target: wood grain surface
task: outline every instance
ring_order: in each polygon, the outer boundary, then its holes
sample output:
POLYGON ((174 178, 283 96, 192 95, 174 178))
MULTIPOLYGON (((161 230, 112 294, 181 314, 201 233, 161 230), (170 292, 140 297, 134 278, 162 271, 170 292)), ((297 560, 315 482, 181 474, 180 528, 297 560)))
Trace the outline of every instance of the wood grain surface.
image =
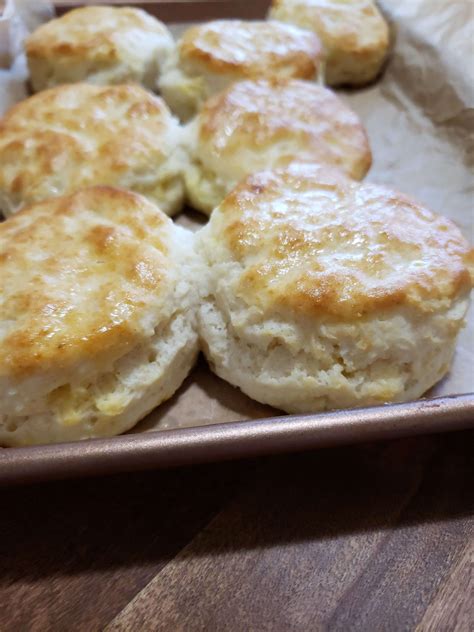
POLYGON ((474 503, 473 431, 227 464, 6 489, 0 490, 0 631, 39 630, 208 631, 212 632, 340 630, 363 631, 421 630, 428 631, 472 630, 474 503))

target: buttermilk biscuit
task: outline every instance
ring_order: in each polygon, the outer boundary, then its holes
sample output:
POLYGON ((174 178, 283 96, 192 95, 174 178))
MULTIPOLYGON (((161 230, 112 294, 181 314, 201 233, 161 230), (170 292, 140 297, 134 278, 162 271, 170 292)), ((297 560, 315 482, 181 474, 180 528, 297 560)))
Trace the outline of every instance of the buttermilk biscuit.
POLYGON ((231 83, 243 79, 268 78, 286 78, 315 79, 321 60, 321 45, 316 35, 293 26, 273 21, 268 22, 232 20, 217 20, 188 29, 178 42, 175 50, 166 63, 159 84, 160 91, 170 107, 183 120, 187 120, 198 111, 205 100, 231 83))
POLYGON ((214 211, 207 226, 199 233, 197 247, 208 267, 207 294, 200 307, 199 326, 208 360, 216 373, 254 399, 289 412, 301 412, 411 400, 422 395, 448 372, 457 337, 468 307, 474 267, 474 254, 454 223, 431 212, 401 194, 382 187, 341 179, 307 165, 274 172, 263 172, 248 177, 214 211))
POLYGON ((124 190, 100 186, 32 205, 0 225, 0 445, 9 446, 56 442, 115 435, 128 429, 155 407, 174 393, 192 366, 198 349, 195 321, 196 301, 195 280, 201 273, 193 248, 193 235, 176 225, 156 207, 141 196, 124 190))
POLYGON ((174 41, 166 26, 142 10, 133 8, 117 8, 97 6, 76 9, 39 27, 26 39, 25 46, 31 82, 34 92, 61 84, 85 81, 101 85, 134 82, 143 84, 150 89, 154 88, 162 66, 174 48, 174 41))
POLYGON ((170 215, 180 210, 185 190, 180 171, 185 154, 179 147, 181 130, 177 121, 171 114, 163 100, 136 86, 114 86, 104 87, 87 84, 72 84, 44 91, 14 106, 0 122, 0 210, 6 215, 12 214, 23 205, 97 184, 106 184, 130 189, 143 194, 170 215))
POLYGON ((380 71, 386 57, 389 45, 389 30, 387 24, 373 0, 273 0, 269 15, 271 18, 291 23, 316 33, 322 41, 326 57, 325 79, 330 86, 343 84, 362 85, 373 80, 380 71))
POLYGON ((321 163, 339 168, 355 179, 363 179, 371 163, 371 153, 366 133, 357 115, 332 92, 321 86, 299 80, 278 81, 274 80, 247 81, 237 82, 223 92, 210 98, 196 118, 186 128, 190 165, 185 174, 187 194, 191 205, 208 214, 240 180, 249 173, 268 168, 282 167, 293 161, 321 163))

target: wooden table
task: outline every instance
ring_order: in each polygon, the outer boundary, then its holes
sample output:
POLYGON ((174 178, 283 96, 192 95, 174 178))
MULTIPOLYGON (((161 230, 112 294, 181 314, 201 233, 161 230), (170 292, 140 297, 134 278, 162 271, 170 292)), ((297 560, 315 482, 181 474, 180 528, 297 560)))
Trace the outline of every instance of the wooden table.
POLYGON ((94 630, 215 632, 344 630, 371 632, 409 630, 473 630, 472 602, 473 516, 473 432, 459 433, 224 464, 79 481, 59 482, 0 490, 0 631, 94 630))

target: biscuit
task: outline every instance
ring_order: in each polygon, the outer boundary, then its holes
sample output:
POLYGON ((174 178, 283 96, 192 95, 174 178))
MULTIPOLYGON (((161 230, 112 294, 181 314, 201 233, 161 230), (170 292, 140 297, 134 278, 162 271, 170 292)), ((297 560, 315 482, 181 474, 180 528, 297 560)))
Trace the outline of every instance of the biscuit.
POLYGON ((190 157, 190 164, 185 174, 186 190, 190 203, 198 209, 208 214, 243 177, 255 171, 286 166, 291 161, 320 163, 339 168, 354 179, 362 179, 370 167, 371 153, 366 133, 357 115, 331 91, 313 83, 292 79, 282 81, 272 80, 244 81, 236 83, 208 100, 199 114, 186 128, 186 141, 190 157))
POLYGON ((143 85, 152 90, 155 86, 163 64, 174 49, 174 41, 166 26, 144 11, 136 8, 119 8, 96 6, 76 9, 39 27, 24 41, 32 89, 37 91, 63 84, 85 81, 101 85, 135 82, 143 85))
POLYGON ((159 84, 159 90, 172 110, 183 120, 187 120, 197 112, 207 98, 227 87, 230 83, 244 79, 271 78, 295 78, 311 80, 315 78, 322 58, 320 42, 316 35, 293 26, 274 21, 217 20, 189 28, 178 42, 176 48, 165 65, 159 84))
POLYGON ((114 435, 125 431, 175 392, 193 365, 198 349, 196 326, 197 291, 193 288, 202 271, 193 249, 193 235, 175 224, 155 206, 141 196, 127 191, 101 185, 32 205, 0 224, 0 445, 13 446, 49 443, 114 435))
POLYGON ((105 184, 130 189, 146 196, 168 214, 173 214, 181 208, 184 195, 184 185, 181 173, 185 152, 180 149, 181 130, 177 120, 172 116, 163 100, 138 86, 130 85, 104 87, 81 83, 57 87, 37 94, 13 107, 0 122, 0 211, 9 216, 24 205, 97 184, 105 184))
POLYGON ((362 184, 325 174, 323 169, 308 165, 293 165, 287 170, 262 172, 249 176, 214 210, 209 222, 198 235, 197 248, 209 269, 200 309, 199 328, 207 357, 214 372, 254 399, 290 413, 407 401, 421 396, 449 371, 456 339, 468 307, 474 272, 474 253, 453 222, 436 215, 400 193, 373 184, 362 184))
POLYGON ((273 0, 269 14, 271 18, 294 24, 317 34, 322 42, 326 57, 325 80, 330 85, 364 85, 375 79, 380 72, 386 58, 389 46, 389 28, 373 0, 273 0))

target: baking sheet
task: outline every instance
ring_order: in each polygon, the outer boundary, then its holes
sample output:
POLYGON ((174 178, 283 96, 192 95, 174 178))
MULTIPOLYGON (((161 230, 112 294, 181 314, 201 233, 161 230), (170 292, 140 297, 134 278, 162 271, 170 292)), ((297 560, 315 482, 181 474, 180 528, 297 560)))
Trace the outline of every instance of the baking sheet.
MULTIPOLYGON (((474 68, 465 60, 472 60, 474 36, 473 3, 468 0, 382 0, 381 5, 393 26, 395 45, 386 72, 378 83, 365 89, 340 93, 360 115, 368 130, 374 157, 374 164, 367 180, 392 186, 412 195, 433 209, 455 220, 469 239, 473 242, 473 177, 474 68)), ((193 461, 193 442, 197 441, 195 432, 175 432, 179 429, 243 420, 270 418, 281 413, 251 400, 212 374, 201 359, 196 369, 171 400, 158 408, 122 438, 76 444, 70 448, 76 456, 90 454, 91 445, 100 446, 104 454, 119 453, 128 440, 135 442, 137 434, 160 430, 187 445, 187 462, 193 461)), ((370 437, 391 436, 413 432, 456 429, 473 423, 474 399, 464 397, 461 417, 455 399, 440 399, 436 409, 447 414, 435 424, 429 413, 418 404, 416 423, 405 424, 410 406, 392 406, 353 415, 369 415, 368 427, 376 430, 370 437), (396 411, 395 417, 390 412, 390 424, 380 427, 377 420, 385 418, 387 408, 396 411)), ((461 334, 453 366, 449 375, 429 393, 427 398, 474 392, 474 316, 471 308, 466 327, 461 334)), ((8 463, 0 457, 0 475, 17 467, 19 475, 25 461, 48 457, 47 477, 66 471, 59 447, 8 450, 8 463)), ((348 413, 293 418, 301 421, 316 436, 307 446, 324 444, 323 429, 327 419, 334 425, 333 441, 355 441, 354 424, 343 426, 348 413)), ((10 72, 0 72, 0 111, 26 95, 24 60, 19 56, 10 72)), ((214 441, 217 436, 225 444, 219 455, 247 455, 238 425, 230 424, 204 429, 205 435, 199 434, 199 441, 214 441)), ((219 17, 236 15, 237 8, 242 18, 247 16, 242 3, 220 2, 192 2, 196 9, 219 5, 219 17)), ((167 1, 167 17, 180 22, 169 25, 176 36, 184 29, 182 3, 173 6, 167 1)), ((166 442, 155 434, 153 466, 169 462, 165 457, 160 460, 160 451, 166 450, 166 442)), ((193 228, 205 220, 196 213, 187 213, 177 219, 181 223, 193 228)), ((48 11, 47 3, 28 3, 35 8, 27 20, 41 20, 48 11)), ((263 17, 268 2, 257 1, 252 4, 252 18, 259 11, 263 17)), ((254 436, 254 424, 248 423, 244 425, 244 434, 254 436)), ((121 469, 132 468, 134 459, 120 461, 121 469)), ((272 425, 264 421, 261 427, 272 436, 272 425)), ((160 16, 160 3, 153 3, 153 14, 160 16)), ((282 427, 275 420, 273 435, 282 427)), ((293 445, 286 435, 286 450, 293 445)))

